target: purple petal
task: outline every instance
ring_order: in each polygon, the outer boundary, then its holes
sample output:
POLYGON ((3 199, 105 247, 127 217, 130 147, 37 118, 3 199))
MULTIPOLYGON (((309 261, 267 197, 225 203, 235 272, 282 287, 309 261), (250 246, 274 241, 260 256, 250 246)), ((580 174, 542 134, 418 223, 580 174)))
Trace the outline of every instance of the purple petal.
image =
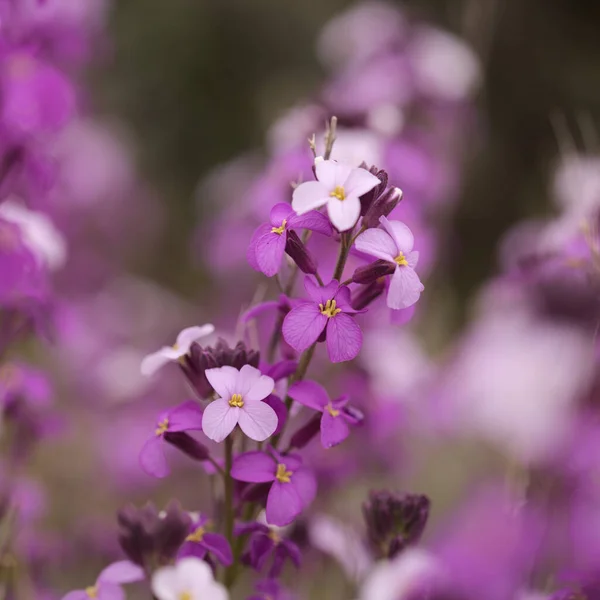
POLYGON ((232 551, 228 542, 224 536, 213 533, 206 533, 203 537, 203 543, 207 550, 213 554, 223 565, 228 566, 233 563, 233 558, 232 551))
POLYGON ((201 560, 206 556, 207 552, 207 548, 202 544, 196 542, 186 541, 181 547, 177 554, 178 559, 186 557, 195 557, 201 560))
POLYGON ((255 247, 256 260, 260 271, 264 273, 267 277, 272 277, 279 271, 285 250, 287 235, 269 232, 257 240, 255 247))
POLYGON ((242 393, 244 401, 253 402, 259 401, 264 399, 273 391, 275 383, 273 379, 266 375, 262 375, 259 370, 249 365, 244 365, 240 372, 240 385, 244 386, 248 384, 248 389, 242 393), (249 374, 251 368, 253 374, 249 374))
POLYGON ((202 420, 203 412, 201 408, 195 401, 189 400, 177 406, 168 413, 169 431, 175 432, 179 431, 196 430, 202 430, 202 420))
POLYGON ((272 226, 279 228, 282 224, 284 220, 288 221, 288 225, 291 219, 295 214, 293 209, 290 204, 284 203, 278 203, 273 206, 270 212, 270 222, 272 226))
POLYGON ((377 187, 381 182, 378 177, 368 171, 368 170, 360 168, 353 168, 344 184, 346 195, 350 195, 359 197, 377 187))
POLYGON ((294 215, 288 219, 288 227, 292 229, 307 229, 330 237, 333 233, 333 230, 328 218, 323 213, 316 211, 310 211, 302 215, 294 215))
POLYGON ((348 286, 340 286, 340 287, 335 295, 336 304, 337 308, 340 308, 343 312, 348 313, 354 314, 355 313, 366 312, 367 309, 357 310, 352 307, 351 300, 351 294, 350 290, 348 286))
POLYGON ((296 382, 288 389, 288 395, 293 399, 303 405, 318 411, 322 411, 329 402, 330 400, 326 390, 321 385, 314 381, 306 380, 304 381, 296 382))
POLYGON ((327 317, 320 312, 318 305, 312 302, 307 302, 297 306, 285 317, 282 328, 283 337, 288 344, 298 352, 302 352, 315 343, 327 324, 327 317))
POLYGON ((353 228, 357 221, 360 215, 361 205, 358 196, 350 196, 342 201, 334 197, 330 198, 327 204, 327 209, 330 220, 336 229, 341 232, 347 231, 353 228))
POLYGON ((342 416, 349 424, 357 426, 357 425, 361 425, 364 420, 364 413, 356 407, 350 406, 346 406, 342 408, 342 416))
POLYGON ((237 456, 234 460, 231 471, 231 475, 235 480, 253 483, 259 483, 274 481, 277 466, 272 457, 263 452, 257 451, 253 451, 237 456))
POLYGON ((292 196, 292 207, 296 213, 301 214, 305 213, 325 205, 329 199, 329 189, 321 183, 317 181, 310 181, 298 185, 294 190, 292 196))
POLYGON ((327 346, 329 358, 333 363, 337 363, 351 360, 355 358, 360 351, 362 344, 362 333, 360 328, 353 318, 346 314, 341 313, 331 318, 327 324, 327 346))
POLYGON ((358 236, 355 242, 355 246, 357 250, 364 253, 377 258, 388 261, 393 262, 399 251, 393 238, 385 231, 381 229, 369 229, 358 236))
POLYGON ((395 310, 404 309, 413 305, 417 302, 424 287, 415 271, 407 266, 402 266, 397 268, 391 280, 387 296, 387 306, 395 310))
POLYGON ((416 309, 417 304, 413 304, 413 305, 405 309, 395 310, 390 310, 390 322, 394 325, 403 325, 411 321, 414 316, 416 309))
POLYGON ((125 592, 119 585, 111 582, 103 582, 98 585, 97 594, 97 600, 126 600, 125 592))
POLYGON ((287 409, 284 403, 278 396, 271 394, 264 399, 263 402, 272 408, 276 414, 278 419, 278 423, 276 428, 272 435, 277 435, 282 429, 287 419, 287 409))
POLYGON ((235 387, 237 383, 239 375, 239 371, 233 367, 229 366, 225 366, 217 368, 206 369, 205 374, 208 381, 213 388, 221 398, 229 399, 235 391, 235 387))
POLYGON ((414 242, 414 237, 408 226, 401 222, 388 220, 384 215, 380 219, 381 225, 394 240, 399 251, 400 251, 406 254, 413 250, 414 242))
POLYGON ((333 160, 321 160, 315 162, 315 171, 318 181, 325 185, 329 192, 335 189, 336 186, 344 186, 353 169, 349 166, 333 160))
POLYGON ((89 597, 85 590, 75 590, 68 593, 64 596, 63 596, 62 600, 89 600, 89 597))
POLYGON ((292 435, 290 442, 290 447, 300 449, 307 445, 316 435, 320 430, 320 425, 321 415, 317 413, 314 413, 312 418, 292 435))
POLYGON ((349 426, 341 414, 341 413, 334 417, 328 410, 324 410, 321 422, 321 443, 324 448, 330 448, 339 444, 349 436, 349 426))
POLYGON ((142 469, 149 475, 159 478, 163 478, 167 476, 170 471, 164 452, 164 441, 162 436, 154 436, 147 440, 142 449, 139 456, 139 462, 142 469))
POLYGON ((283 360, 269 367, 265 374, 271 377, 275 381, 286 378, 293 374, 296 370, 298 366, 298 362, 293 360, 283 360))
POLYGON ((312 471, 306 467, 302 467, 295 471, 292 477, 291 483, 288 485, 293 485, 303 504, 303 508, 306 508, 315 499, 317 488, 317 483, 314 475, 312 471))
POLYGON ((304 286, 307 293, 314 302, 325 304, 327 300, 334 298, 339 288, 339 281, 333 280, 323 287, 319 286, 314 278, 307 276, 304 281, 304 286))
POLYGON ((275 544, 273 540, 266 534, 252 536, 250 543, 250 548, 249 552, 250 556, 250 563, 252 567, 258 571, 262 570, 275 544))
POLYGON ((257 261, 256 256, 256 246, 259 239, 264 235, 271 231, 271 226, 265 223, 260 225, 253 234, 248 247, 246 254, 247 261, 250 266, 255 270, 260 272, 261 270, 257 261))
POLYGON ((282 527, 291 523, 303 510, 303 503, 296 490, 296 486, 291 483, 282 483, 276 480, 272 486, 267 499, 266 510, 266 519, 269 524, 282 527))
POLYGON ((113 563, 104 569, 100 574, 98 578, 98 582, 107 582, 119 584, 131 583, 143 580, 145 576, 144 570, 139 566, 130 561, 125 560, 113 563))
POLYGON ((405 257, 409 267, 415 269, 418 263, 419 258, 420 254, 419 251, 412 251, 407 253, 406 253, 405 257))
POLYGON ((238 423, 243 432, 250 438, 256 441, 264 441, 273 434, 278 425, 278 418, 276 412, 266 403, 259 401, 253 401, 251 402, 245 402, 239 413, 238 419, 238 423))
POLYGON ((228 400, 218 399, 209 404, 204 411, 203 416, 202 426, 204 434, 210 439, 217 442, 223 441, 233 430, 238 422, 240 410, 240 408, 229 406, 228 400))
POLYGON ((244 313, 242 319, 245 323, 265 313, 280 309, 280 303, 276 301, 268 301, 263 303, 259 303, 244 313))
POLYGON ((302 559, 302 555, 298 546, 293 542, 287 539, 285 539, 280 542, 280 546, 286 550, 288 556, 296 567, 300 566, 302 559))

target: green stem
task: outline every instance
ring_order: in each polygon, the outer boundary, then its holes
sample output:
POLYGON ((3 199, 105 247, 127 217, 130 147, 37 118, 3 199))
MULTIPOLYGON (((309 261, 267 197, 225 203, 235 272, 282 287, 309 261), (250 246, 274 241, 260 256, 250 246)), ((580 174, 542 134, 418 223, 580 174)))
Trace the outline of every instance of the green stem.
POLYGON ((351 246, 351 241, 349 233, 341 233, 341 245, 337 263, 334 271, 333 278, 335 280, 340 281, 343 275, 344 268, 346 264, 351 246))
MULTIPOLYGON (((232 548, 233 546, 234 513, 233 506, 233 480, 231 476, 231 471, 233 459, 233 438, 230 434, 225 441, 225 466, 224 489, 224 507, 225 529, 225 536, 232 548)), ((232 586, 236 566, 236 562, 225 571, 225 584, 228 589, 232 586)))

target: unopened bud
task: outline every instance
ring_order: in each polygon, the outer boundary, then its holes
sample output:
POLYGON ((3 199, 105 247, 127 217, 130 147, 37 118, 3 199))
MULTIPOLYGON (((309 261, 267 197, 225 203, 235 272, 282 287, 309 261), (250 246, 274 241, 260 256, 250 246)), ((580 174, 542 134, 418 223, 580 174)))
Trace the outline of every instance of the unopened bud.
POLYGON ((317 263, 307 248, 297 234, 293 230, 289 230, 287 236, 285 251, 292 259, 303 273, 313 275, 317 273, 317 263))
POLYGON ((380 180, 380 184, 376 186, 371 190, 362 196, 360 197, 361 207, 360 215, 364 216, 373 203, 384 193, 388 183, 388 175, 386 171, 380 170, 374 166, 368 168, 364 162, 360 166, 374 175, 380 180))
POLYGON ((362 287, 356 295, 352 299, 352 307, 356 310, 361 310, 365 308, 369 305, 381 295, 385 289, 385 283, 380 279, 368 285, 362 287))
POLYGON ((374 228, 379 226, 379 220, 381 216, 388 216, 401 200, 403 195, 402 191, 396 187, 392 187, 375 199, 367 211, 362 220, 362 226, 365 228, 374 228))
POLYGON ((394 273, 396 269, 396 265, 388 261, 380 259, 368 265, 356 269, 352 277, 352 282, 359 284, 369 284, 374 282, 380 278, 394 273))

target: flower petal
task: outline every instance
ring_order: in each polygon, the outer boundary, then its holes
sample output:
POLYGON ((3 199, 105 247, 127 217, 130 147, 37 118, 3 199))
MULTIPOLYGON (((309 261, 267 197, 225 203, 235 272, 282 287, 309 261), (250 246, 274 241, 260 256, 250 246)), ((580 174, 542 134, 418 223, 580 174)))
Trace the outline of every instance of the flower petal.
POLYGON ((326 286, 320 286, 312 276, 306 276, 304 280, 304 286, 305 290, 311 299, 318 304, 319 303, 325 304, 330 299, 334 298, 339 288, 339 282, 336 280, 331 280, 326 286))
POLYGON ((315 410, 322 411, 329 402, 329 396, 325 388, 316 382, 309 380, 295 382, 288 390, 288 394, 292 399, 301 404, 315 410))
POLYGON ((183 352, 183 354, 187 353, 192 343, 202 338, 212 334, 215 330, 215 327, 211 324, 206 324, 202 326, 194 326, 182 330, 177 337, 177 349, 183 352))
POLYGON ((125 592, 118 584, 110 582, 100 582, 97 587, 97 600, 126 600, 125 592))
POLYGON ((183 354, 171 347, 165 346, 159 350, 146 356, 142 361, 140 368, 142 375, 148 376, 152 375, 163 366, 172 361, 176 360, 182 356, 183 354))
POLYGON ((412 251, 414 246, 414 237, 408 226, 401 222, 388 220, 384 215, 380 219, 381 225, 394 240, 399 251, 400 251, 406 254, 412 251))
POLYGON ((205 546, 223 565, 228 566, 233 563, 233 557, 231 548, 225 537, 221 535, 212 533, 206 533, 203 537, 203 542, 205 546))
POLYGON ((145 577, 145 571, 139 566, 130 561, 125 560, 113 563, 105 568, 100 574, 98 578, 98 582, 109 582, 119 584, 131 583, 143 580, 145 577))
POLYGON ((229 366, 224 366, 218 368, 206 369, 205 374, 208 381, 213 388, 221 398, 229 399, 231 395, 235 392, 235 387, 237 383, 239 375, 239 371, 233 367, 229 366))
MULTIPOLYGON (((178 591, 188 590, 207 593, 213 591, 211 585, 215 585, 212 569, 205 562, 193 557, 188 557, 178 561, 175 567, 177 571, 177 576, 179 587, 178 591)), ((217 596, 210 595, 211 600, 213 597, 217 600, 217 596)))
POLYGON ((365 169, 361 168, 353 168, 347 178, 344 184, 345 192, 347 196, 350 195, 359 197, 373 189, 381 183, 380 179, 365 169))
POLYGON ((157 569, 152 576, 151 584, 153 595, 159 600, 178 600, 179 590, 179 579, 176 567, 170 566, 157 569))
POLYGON ((292 196, 292 207, 297 214, 303 214, 310 211, 325 205, 329 199, 329 190, 321 183, 317 181, 309 181, 298 185, 294 190, 292 196))
POLYGON ((240 377, 243 377, 247 369, 253 369, 254 371, 258 371, 258 377, 256 377, 250 382, 249 389, 243 393, 244 401, 254 402, 262 400, 268 396, 273 391, 275 384, 274 380, 269 376, 260 374, 260 372, 249 365, 244 365, 240 372, 240 377))
POLYGON ((266 507, 266 519, 269 524, 282 527, 291 523, 303 510, 303 503, 296 490, 295 486, 290 483, 282 483, 276 480, 271 487, 267 500, 266 507))
POLYGON ((280 227, 285 219, 289 223, 290 219, 294 217, 294 211, 290 204, 286 203, 277 203, 271 208, 269 217, 270 221, 272 227, 280 227))
POLYGON ((397 268, 391 279, 390 285, 387 296, 387 306, 395 310, 404 309, 413 305, 417 302, 424 287, 415 271, 411 268, 407 266, 403 266, 397 268))
POLYGON ((312 345, 319 337, 327 324, 327 317, 320 312, 318 305, 312 302, 307 302, 299 305, 290 311, 284 320, 282 328, 283 337, 288 344, 298 352, 302 352, 312 345))
POLYGON ((362 333, 360 328, 353 318, 343 312, 334 317, 330 318, 327 327, 327 347, 330 360, 334 363, 348 361, 354 359, 360 351, 362 344, 362 333))
POLYGON ((325 410, 321 420, 321 443, 324 448, 330 448, 340 443, 348 437, 349 433, 349 427, 347 423, 341 415, 341 413, 336 416, 332 416, 329 411, 325 410))
POLYGON ((347 180, 353 169, 349 166, 333 160, 320 160, 315 162, 315 171, 317 180, 326 186, 328 193, 334 190, 336 186, 345 186, 347 180))
POLYGON ((281 234, 268 232, 257 240, 255 246, 255 250, 256 262, 260 271, 268 277, 272 277, 279 271, 284 253, 286 244, 287 236, 285 233, 281 234))
POLYGON ((252 402, 245 402, 239 413, 238 422, 241 429, 248 437, 256 441, 264 441, 273 434, 278 425, 278 418, 276 412, 266 403, 258 401, 252 402))
POLYGON ((411 251, 405 255, 408 265, 410 268, 415 269, 418 263, 419 258, 420 254, 419 251, 411 251))
POLYGON ((154 435, 146 441, 139 455, 139 462, 141 467, 148 475, 160 478, 166 477, 170 471, 164 452, 164 441, 162 437, 154 435))
POLYGON ((187 557, 195 557, 199 559, 204 559, 207 553, 207 548, 203 545, 199 543, 189 541, 184 543, 178 551, 177 556, 179 559, 187 557))
POLYGON ((231 475, 235 480, 254 483, 261 483, 273 481, 275 478, 276 468, 276 463, 274 459, 264 452, 257 451, 253 451, 239 455, 234 459, 231 471, 231 475))
POLYGON ((256 246, 259 239, 264 235, 270 232, 272 227, 269 223, 264 223, 259 226, 254 232, 252 236, 248 247, 246 253, 247 262, 253 269, 257 271, 261 271, 256 258, 256 246))
POLYGON ((169 431, 172 432, 194 430, 202 430, 202 419, 203 411, 196 401, 189 400, 172 409, 168 414, 169 431))
POLYGON ((205 409, 203 414, 202 427, 204 434, 210 439, 216 442, 222 442, 233 430, 238 422, 240 410, 238 407, 230 407, 228 400, 221 398, 210 403, 205 409))
POLYGON ((281 379, 286 378, 293 374, 297 370, 298 362, 294 360, 282 360, 272 365, 267 369, 266 374, 270 377, 275 381, 279 381, 281 379))
POLYGON ((315 498, 317 490, 317 482, 313 472, 309 469, 305 467, 302 467, 295 471, 292 477, 291 483, 294 487, 303 504, 303 508, 306 508, 315 498))
POLYGON ((274 410, 276 414, 278 419, 278 423, 276 428, 272 435, 277 435, 282 429, 287 419, 287 409, 283 401, 277 396, 273 394, 271 394, 262 401, 274 410))
POLYGON ((85 590, 75 590, 68 593, 64 596, 63 596, 62 600, 89 600, 89 596, 85 590))
POLYGON ((331 225, 327 217, 323 213, 313 210, 301 215, 295 215, 289 218, 288 223, 288 227, 294 229, 307 229, 327 236, 331 236, 333 232, 331 225))
POLYGON ((330 198, 327 204, 327 209, 329 217, 333 225, 341 232, 349 230, 356 224, 360 215, 361 206, 358 196, 349 196, 344 200, 340 200, 334 197, 330 198))
POLYGON ((356 249, 361 252, 380 259, 393 262, 395 257, 398 256, 399 251, 393 238, 385 231, 381 229, 368 229, 357 237, 355 244, 356 249))

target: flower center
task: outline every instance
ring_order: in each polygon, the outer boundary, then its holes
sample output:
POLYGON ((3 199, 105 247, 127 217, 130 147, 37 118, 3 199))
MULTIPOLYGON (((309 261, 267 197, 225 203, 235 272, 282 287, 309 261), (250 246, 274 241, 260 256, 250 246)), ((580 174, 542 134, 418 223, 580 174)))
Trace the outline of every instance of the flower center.
POLYGON ((329 318, 336 316, 342 310, 336 307, 336 301, 333 299, 329 299, 325 305, 319 303, 320 312, 325 316, 329 318))
POLYGON ((268 537, 272 540, 275 545, 277 545, 281 542, 281 538, 279 535, 274 529, 270 529, 268 535, 268 537))
POLYGON ((345 190, 343 186, 336 186, 332 192, 330 192, 330 197, 334 197, 341 201, 345 200, 346 198, 345 190))
POLYGON ((326 407, 326 409, 332 417, 337 417, 340 415, 340 411, 339 410, 334 408, 330 402, 326 407))
POLYGON ((90 586, 85 589, 85 592, 89 598, 94 599, 98 598, 98 591, 96 586, 90 586))
POLYGON ((287 222, 286 218, 285 220, 284 218, 280 227, 272 227, 271 232, 276 234, 281 235, 284 233, 287 222))
POLYGON ((178 600, 193 600, 193 597, 191 592, 187 591, 182 591, 184 592, 180 592, 178 596, 178 600))
POLYGON ((233 394, 230 399, 229 402, 229 406, 233 407, 237 407, 240 408, 244 406, 244 403, 241 394, 233 394))
POLYGON ((400 266, 408 266, 408 263, 403 253, 399 252, 398 256, 393 260, 400 266))
POLYGON ((155 431, 156 436, 160 436, 165 434, 168 430, 169 426, 169 420, 167 417, 157 424, 157 427, 155 431))
POLYGON ((293 473, 292 471, 288 471, 285 464, 280 463, 277 465, 276 478, 278 482, 285 483, 291 483, 291 477, 293 473))
POLYGON ((200 526, 197 528, 190 534, 186 537, 186 541, 199 543, 203 541, 203 536, 204 538, 205 531, 204 527, 200 526))

